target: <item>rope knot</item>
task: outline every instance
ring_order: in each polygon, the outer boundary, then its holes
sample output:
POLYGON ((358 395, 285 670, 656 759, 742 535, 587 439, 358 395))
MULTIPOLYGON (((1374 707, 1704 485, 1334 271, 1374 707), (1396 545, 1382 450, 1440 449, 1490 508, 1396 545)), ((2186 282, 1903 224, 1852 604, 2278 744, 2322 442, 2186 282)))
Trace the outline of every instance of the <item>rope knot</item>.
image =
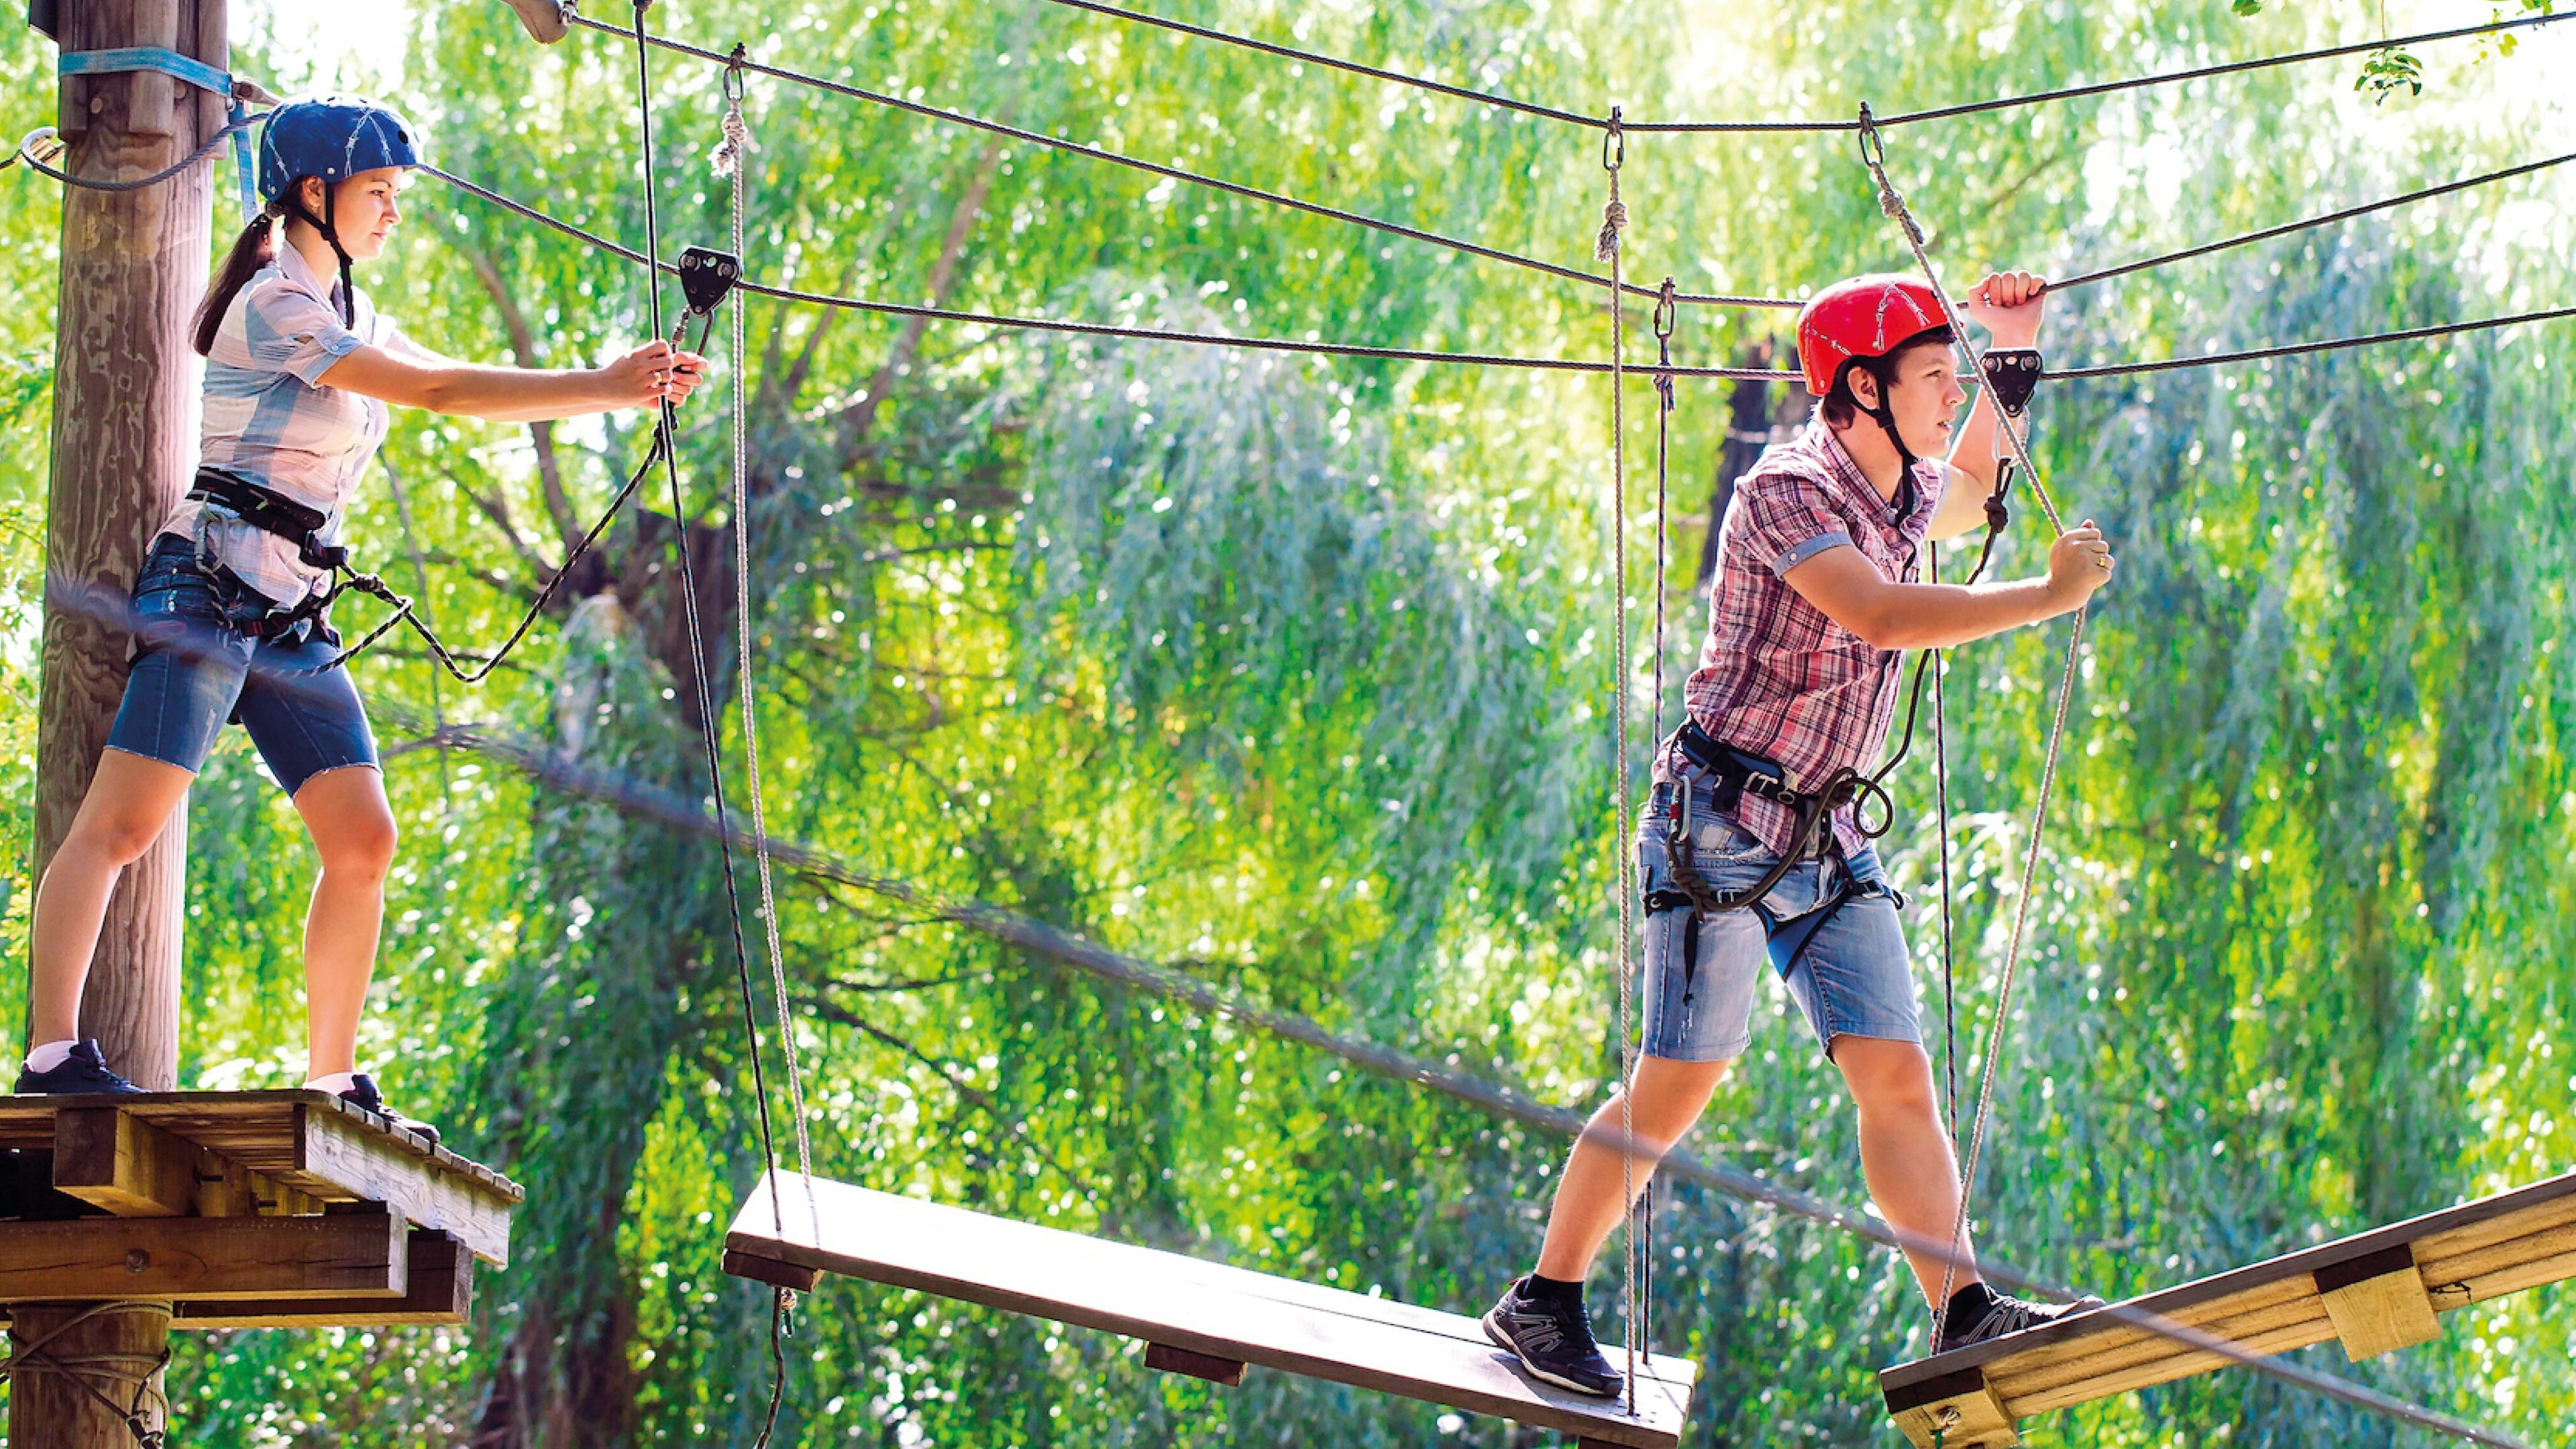
POLYGON ((1609 261, 1615 258, 1619 251, 1621 234, 1627 224, 1628 214, 1623 202, 1614 196, 1604 207, 1602 224, 1596 242, 1595 252, 1596 260, 1609 261))
POLYGON ((720 123, 722 139, 710 156, 710 165, 715 174, 722 177, 739 176, 743 159, 753 147, 750 131, 742 112, 743 88, 743 67, 746 57, 744 46, 737 44, 731 53, 723 82, 726 109, 720 123))

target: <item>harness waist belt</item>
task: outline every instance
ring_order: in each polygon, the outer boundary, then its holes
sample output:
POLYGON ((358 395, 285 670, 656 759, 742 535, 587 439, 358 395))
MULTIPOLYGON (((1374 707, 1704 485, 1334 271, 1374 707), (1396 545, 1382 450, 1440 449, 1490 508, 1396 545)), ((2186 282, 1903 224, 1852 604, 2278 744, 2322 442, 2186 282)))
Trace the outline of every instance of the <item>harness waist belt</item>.
POLYGON ((328 570, 345 566, 348 556, 346 548, 319 543, 316 535, 327 521, 327 514, 231 472, 214 468, 200 468, 186 497, 204 503, 233 518, 296 544, 300 558, 311 567, 328 570))
POLYGON ((1742 795, 1749 793, 1801 813, 1812 807, 1830 808, 1847 802, 1791 789, 1782 767, 1764 757, 1731 746, 1710 736, 1694 720, 1686 719, 1674 735, 1675 742, 1691 763, 1714 779, 1717 808, 1732 815, 1742 795))

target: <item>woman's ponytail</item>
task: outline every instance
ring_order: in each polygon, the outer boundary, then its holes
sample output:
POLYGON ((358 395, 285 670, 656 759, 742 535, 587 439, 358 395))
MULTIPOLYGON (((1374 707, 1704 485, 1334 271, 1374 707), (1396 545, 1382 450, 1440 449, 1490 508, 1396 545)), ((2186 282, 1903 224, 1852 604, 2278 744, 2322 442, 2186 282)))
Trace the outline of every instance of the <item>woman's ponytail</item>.
POLYGON ((274 258, 273 232, 278 213, 273 209, 265 209, 251 220, 232 247, 217 272, 196 314, 193 343, 200 356, 208 355, 234 297, 254 273, 274 258))

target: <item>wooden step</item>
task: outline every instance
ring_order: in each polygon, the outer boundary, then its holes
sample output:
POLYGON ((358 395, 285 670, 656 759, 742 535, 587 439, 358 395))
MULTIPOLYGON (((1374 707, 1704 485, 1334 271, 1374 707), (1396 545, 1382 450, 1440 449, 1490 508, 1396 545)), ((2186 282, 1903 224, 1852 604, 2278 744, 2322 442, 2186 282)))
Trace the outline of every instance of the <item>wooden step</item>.
POLYGON ((1890 1413, 1915 1445, 1931 1449, 1937 1430, 1946 1449, 1992 1449, 2017 1442, 2016 1422, 2025 1417, 2233 1365, 2233 1360, 2120 1318, 2120 1312, 2158 1316, 2263 1356, 2336 1339, 2356 1361, 2436 1337, 2440 1313, 2541 1284, 2576 1278, 2576 1172, 2465 1203, 1977 1345, 1886 1369, 1879 1380, 1890 1413))
POLYGON ((727 1235, 727 1270, 765 1282, 809 1287, 818 1271, 837 1273, 1144 1340, 1153 1366, 1231 1384, 1248 1364, 1410 1397, 1576 1435, 1586 1445, 1665 1449, 1678 1443, 1697 1369, 1692 1360, 1650 1354, 1641 1360, 1635 1417, 1619 1401, 1587 1398, 1537 1383, 1521 1373, 1513 1356, 1487 1341, 1476 1319, 794 1174, 777 1172, 757 1185, 727 1235))

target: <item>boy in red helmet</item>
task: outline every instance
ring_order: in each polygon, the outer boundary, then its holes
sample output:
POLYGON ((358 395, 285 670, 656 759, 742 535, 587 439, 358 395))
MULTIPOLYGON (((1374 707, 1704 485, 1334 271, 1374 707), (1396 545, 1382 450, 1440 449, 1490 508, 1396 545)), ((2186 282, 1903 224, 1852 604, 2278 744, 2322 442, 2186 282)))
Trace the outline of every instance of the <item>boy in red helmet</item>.
MULTIPOLYGON (((1722 523, 1709 633, 1686 689, 1686 720, 1661 747, 1637 842, 1645 900, 1642 1041, 1628 1100, 1605 1103, 1564 1169, 1536 1270, 1511 1284, 1483 1325, 1535 1377, 1582 1393, 1613 1396, 1623 1384, 1592 1338, 1580 1286, 1598 1250, 1628 1209, 1622 1182, 1643 1190, 1658 1161, 1700 1114, 1750 1037, 1751 1001, 1765 960, 1779 971, 1858 1106, 1861 1159, 1875 1205, 1891 1225, 1920 1239, 1946 1240, 1960 1211, 1958 1173, 1922 1041, 1899 909, 1856 808, 1881 757, 1899 694, 1902 650, 1949 647, 2074 611, 2112 576, 2113 556, 2090 520, 2055 541, 2044 577, 1966 585, 1920 583, 1921 545, 1967 533, 1983 524, 2000 454, 1995 389, 1982 389, 1962 428, 1953 426, 1966 395, 1940 300, 1919 280, 1876 274, 1839 283, 1813 298, 1799 316, 1800 359, 1819 411, 1802 435, 1769 448, 1738 484, 1722 523)), ((1955 1267, 1939 1252, 1907 1255, 1927 1298, 1953 1287, 1936 1329, 1936 1348, 1985 1341, 2096 1303, 2042 1306, 1998 1294, 1982 1281, 1965 1238, 1955 1267)), ((1963 307, 2001 351, 2036 345, 2045 282, 2021 271, 1988 276, 1963 307)))

